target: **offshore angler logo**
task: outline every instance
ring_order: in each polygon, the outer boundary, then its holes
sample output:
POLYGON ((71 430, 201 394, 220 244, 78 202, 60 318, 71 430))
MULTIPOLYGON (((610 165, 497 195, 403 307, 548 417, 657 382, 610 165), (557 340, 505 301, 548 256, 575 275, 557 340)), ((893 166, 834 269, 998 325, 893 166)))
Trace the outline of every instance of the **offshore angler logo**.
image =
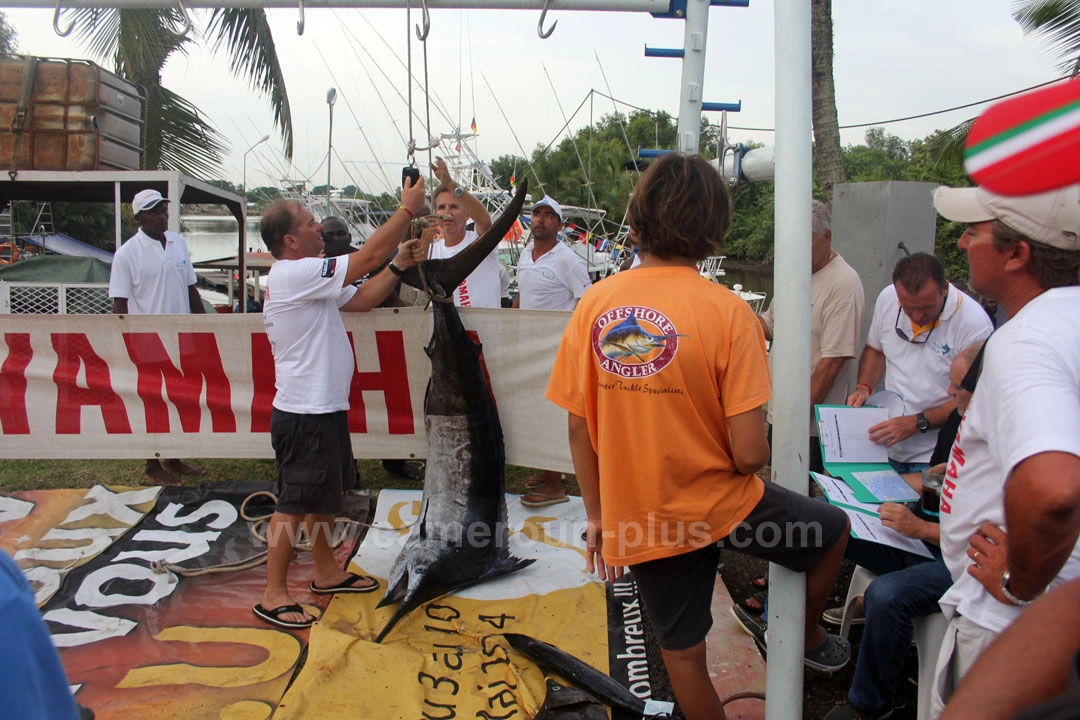
POLYGON ((592 333, 593 349, 603 370, 622 378, 643 378, 656 374, 671 362, 678 348, 678 338, 683 336, 676 333, 673 325, 667 317, 654 309, 638 306, 624 306, 607 311, 595 321, 592 333))

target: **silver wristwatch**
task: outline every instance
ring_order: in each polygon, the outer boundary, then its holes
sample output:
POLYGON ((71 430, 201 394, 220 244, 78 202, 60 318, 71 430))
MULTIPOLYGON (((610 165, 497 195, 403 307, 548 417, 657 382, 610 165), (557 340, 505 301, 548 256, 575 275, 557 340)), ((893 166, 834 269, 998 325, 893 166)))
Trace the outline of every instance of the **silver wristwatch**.
POLYGON ((1023 607, 1030 604, 1035 600, 1023 600, 1013 595, 1009 588, 1010 572, 1007 568, 1003 574, 1000 585, 1001 591, 1009 602, 1016 606, 1023 607))
POLYGON ((464 188, 458 185, 453 191, 453 196, 456 198, 461 198, 465 192, 464 188))

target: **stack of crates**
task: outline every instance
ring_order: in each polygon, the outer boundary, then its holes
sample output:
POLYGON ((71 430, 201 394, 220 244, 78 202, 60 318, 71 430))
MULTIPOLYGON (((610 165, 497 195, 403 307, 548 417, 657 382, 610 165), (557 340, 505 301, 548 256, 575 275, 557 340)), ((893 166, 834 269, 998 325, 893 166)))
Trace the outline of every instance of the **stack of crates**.
POLYGON ((134 85, 88 61, 20 56, 0 56, 0 164, 11 170, 79 171, 94 170, 137 170, 141 168, 142 101, 134 85))

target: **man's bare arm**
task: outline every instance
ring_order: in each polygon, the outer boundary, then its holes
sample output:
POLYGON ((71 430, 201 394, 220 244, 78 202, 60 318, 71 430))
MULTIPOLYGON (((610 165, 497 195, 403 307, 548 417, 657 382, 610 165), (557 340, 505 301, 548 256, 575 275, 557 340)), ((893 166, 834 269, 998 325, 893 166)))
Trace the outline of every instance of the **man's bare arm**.
POLYGON ((1057 575, 1075 546, 1080 532, 1080 457, 1065 452, 1046 452, 1029 457, 1016 466, 1005 486, 1006 525, 1009 533, 1008 562, 1010 577, 1009 589, 1019 599, 1029 599, 1039 594, 1057 575))
POLYGON ((386 219, 358 251, 349 255, 348 266, 343 282, 343 286, 356 282, 383 264, 396 248, 406 237, 412 220, 421 210, 425 201, 423 177, 414 186, 410 180, 406 180, 406 186, 402 191, 401 200, 402 206, 408 210, 399 209, 386 219))
MULTIPOLYGON (((339 309, 346 312, 366 312, 377 306, 390 295, 399 280, 398 276, 388 266, 380 272, 362 284, 354 296, 339 309)), ((421 242, 417 239, 412 239, 401 244, 392 262, 399 270, 405 270, 411 267, 423 259, 421 242)))
POLYGON ((823 403, 844 364, 850 358, 838 357, 831 357, 827 358, 821 358, 811 373, 810 401, 812 405, 823 403))
POLYGON ((201 296, 198 291, 196 285, 188 285, 189 302, 190 312, 194 314, 205 314, 205 308, 201 296))
POLYGON ((758 314, 757 318, 762 328, 766 340, 770 342, 773 340, 773 333, 772 328, 769 323, 764 314, 758 314))
POLYGON ((883 351, 867 344, 860 357, 857 378, 857 385, 855 389, 847 398, 847 404, 856 407, 861 407, 872 392, 872 388, 881 380, 885 373, 886 361, 883 351))
MULTIPOLYGON (((474 229, 478 236, 483 234, 492 227, 493 222, 485 206, 473 195, 463 188, 464 191, 459 200, 468 217, 474 221, 474 229)), ((437 158, 431 167, 442 185, 443 185, 452 191, 461 186, 451 178, 451 176, 443 158, 437 158)))
POLYGON ((727 418, 731 440, 733 455, 732 459, 737 470, 743 474, 753 474, 769 462, 770 451, 764 427, 764 412, 760 407, 750 411, 736 415, 727 418))

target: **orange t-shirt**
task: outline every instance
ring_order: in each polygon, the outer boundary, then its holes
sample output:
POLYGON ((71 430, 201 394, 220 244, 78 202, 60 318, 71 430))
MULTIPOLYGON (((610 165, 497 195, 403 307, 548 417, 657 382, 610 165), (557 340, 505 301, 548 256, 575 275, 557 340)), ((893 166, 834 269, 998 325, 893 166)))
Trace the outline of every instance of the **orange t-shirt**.
POLYGON ((641 268, 618 274, 592 286, 581 299, 561 340, 546 397, 571 413, 586 418, 599 466, 604 561, 612 565, 630 565, 687 552, 726 536, 760 502, 765 486, 755 475, 740 475, 734 467, 727 418, 761 407, 772 395, 763 331, 749 305, 725 287, 706 280, 688 267, 641 268))

